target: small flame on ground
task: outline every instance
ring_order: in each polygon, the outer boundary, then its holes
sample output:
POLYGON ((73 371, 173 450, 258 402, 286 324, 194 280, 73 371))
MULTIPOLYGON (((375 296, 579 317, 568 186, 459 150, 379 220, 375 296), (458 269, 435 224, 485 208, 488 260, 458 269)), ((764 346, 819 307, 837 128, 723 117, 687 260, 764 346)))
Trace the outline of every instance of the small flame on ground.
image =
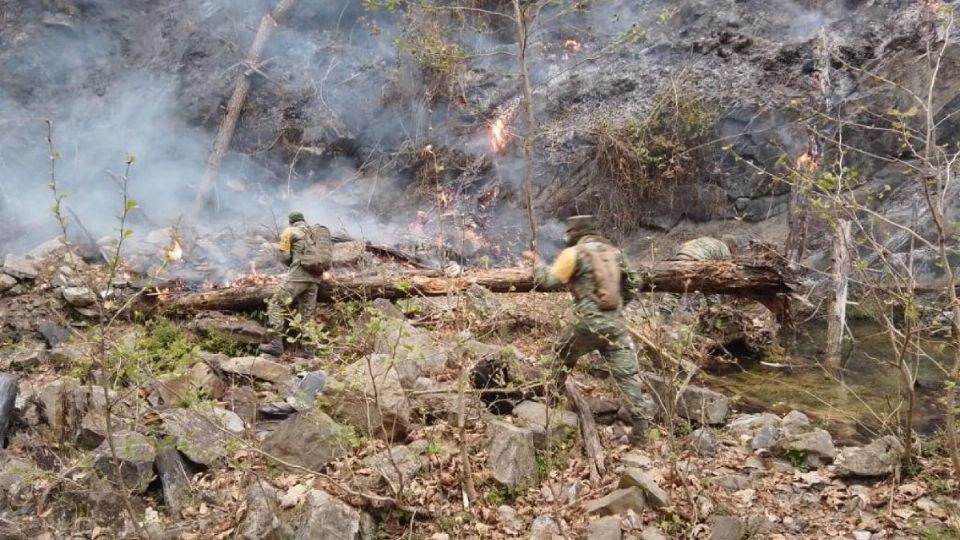
POLYGON ((179 243, 175 239, 171 246, 166 250, 165 255, 167 261, 172 262, 178 262, 182 260, 183 256, 183 251, 179 243))
POLYGON ((507 143, 508 132, 504 116, 500 116, 490 123, 490 140, 492 149, 496 153, 501 153, 506 149, 507 143))
POLYGON ((807 171, 807 172, 812 171, 817 168, 818 164, 814 155, 811 151, 807 151, 796 159, 796 167, 798 170, 807 171))
POLYGON ((564 47, 568 52, 577 53, 581 51, 582 47, 581 43, 574 39, 567 39, 564 43, 564 47))

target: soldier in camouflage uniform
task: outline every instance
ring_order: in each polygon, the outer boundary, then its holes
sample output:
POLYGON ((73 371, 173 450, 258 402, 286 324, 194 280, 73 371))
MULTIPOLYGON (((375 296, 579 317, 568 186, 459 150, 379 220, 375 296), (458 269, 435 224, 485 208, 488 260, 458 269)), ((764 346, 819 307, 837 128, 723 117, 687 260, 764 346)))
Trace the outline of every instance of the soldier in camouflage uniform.
POLYGON ((732 258, 732 247, 735 245, 731 238, 726 237, 722 240, 710 237, 701 237, 686 242, 681 245, 674 257, 675 260, 695 261, 716 260, 723 260, 732 258))
POLYGON ((645 403, 639 379, 637 357, 627 330, 623 307, 635 298, 641 284, 639 276, 630 269, 623 254, 610 241, 596 233, 592 216, 576 216, 568 219, 567 235, 568 246, 550 267, 546 266, 531 252, 524 253, 524 258, 534 261, 535 280, 539 286, 550 289, 566 284, 572 293, 574 302, 574 320, 564 331, 555 347, 553 372, 558 391, 562 393, 566 376, 581 356, 595 350, 600 352, 625 398, 633 421, 631 437, 634 441, 643 440, 647 425, 645 403))
POLYGON ((260 352, 276 356, 283 354, 285 317, 295 309, 303 322, 312 319, 315 309, 321 277, 312 275, 300 266, 300 258, 303 253, 307 224, 302 213, 293 211, 288 217, 289 225, 281 234, 278 247, 284 262, 289 268, 289 272, 268 303, 268 342, 260 345, 260 352))

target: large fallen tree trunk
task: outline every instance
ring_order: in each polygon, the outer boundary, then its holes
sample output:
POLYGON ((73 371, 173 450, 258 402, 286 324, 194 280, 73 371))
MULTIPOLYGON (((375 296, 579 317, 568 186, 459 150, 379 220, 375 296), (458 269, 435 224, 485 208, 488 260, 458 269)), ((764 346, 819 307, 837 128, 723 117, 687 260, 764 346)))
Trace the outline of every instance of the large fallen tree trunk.
MULTIPOLYGON (((789 294, 794 290, 793 283, 784 270, 771 266, 752 264, 742 264, 726 261, 665 261, 637 269, 643 277, 643 291, 682 293, 727 294, 746 297, 771 299, 789 294)), ((345 300, 371 300, 377 298, 395 299, 422 296, 442 296, 465 290, 476 284, 497 293, 528 292, 536 289, 530 268, 505 268, 470 273, 454 278, 439 277, 435 275, 413 274, 398 276, 375 276, 335 278, 322 284, 318 298, 322 302, 345 300)), ((261 309, 274 290, 274 286, 254 286, 250 287, 218 289, 184 295, 164 302, 163 308, 170 310, 194 311, 203 310, 244 311, 261 309)))

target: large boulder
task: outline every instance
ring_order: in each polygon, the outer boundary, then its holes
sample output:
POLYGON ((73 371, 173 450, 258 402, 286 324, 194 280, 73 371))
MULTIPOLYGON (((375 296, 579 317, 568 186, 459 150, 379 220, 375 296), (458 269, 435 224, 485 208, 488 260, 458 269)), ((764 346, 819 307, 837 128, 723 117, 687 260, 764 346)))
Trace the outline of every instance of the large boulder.
POLYGON ((16 286, 18 282, 15 278, 5 273, 0 272, 0 293, 6 292, 16 286))
POLYGON ((244 425, 239 416, 229 410, 213 407, 206 408, 170 409, 160 412, 164 432, 173 438, 177 449, 194 462, 205 465, 214 465, 229 454, 228 443, 232 438, 243 433, 244 425))
POLYGON ((40 406, 41 418, 49 425, 52 440, 58 443, 75 440, 79 433, 81 422, 87 411, 89 404, 87 389, 74 377, 65 376, 49 383, 38 393, 36 397, 40 406))
POLYGON ((404 437, 411 427, 411 406, 404 391, 400 376, 395 366, 393 357, 388 355, 374 354, 347 367, 338 380, 329 382, 325 394, 331 404, 330 411, 333 417, 356 428, 369 436, 396 440, 404 437))
POLYGON ((902 458, 905 452, 904 448, 899 439, 892 435, 887 435, 862 448, 844 448, 840 453, 836 462, 836 473, 841 476, 856 476, 873 477, 884 476, 891 473, 902 458))
POLYGON ((518 419, 518 424, 530 429, 533 433, 536 446, 541 449, 546 447, 548 438, 555 445, 563 441, 573 434, 578 433, 579 423, 576 413, 564 409, 554 408, 548 410, 545 404, 532 401, 523 401, 514 408, 513 413, 518 419), (549 431, 547 427, 549 417, 549 431))
MULTIPOLYGON (((703 424, 714 425, 724 424, 731 410, 731 402, 727 397, 717 392, 701 387, 689 385, 678 399, 676 411, 680 416, 703 424)), ((675 384, 672 380, 650 372, 643 372, 641 377, 647 385, 660 399, 653 399, 659 403, 675 393, 675 384)))
POLYGON ((97 299, 96 294, 90 289, 86 287, 65 287, 62 291, 62 295, 67 304, 74 307, 80 308, 92 306, 96 303, 97 299))
POLYGON ((614 515, 596 519, 587 526, 586 535, 586 540, 621 540, 622 534, 619 516, 614 515))
POLYGON ((295 540, 372 540, 374 532, 374 523, 370 516, 320 490, 312 490, 307 496, 304 506, 302 521, 296 532, 295 540))
POLYGON ((348 454, 352 447, 350 436, 353 430, 337 423, 327 415, 318 409, 313 409, 297 414, 284 421, 263 441, 262 450, 272 456, 312 470, 318 470, 331 461, 342 458, 348 454))
POLYGON ((131 431, 121 431, 111 435, 112 445, 106 440, 94 451, 94 465, 101 474, 116 481, 122 479, 124 487, 141 493, 145 491, 154 477, 153 466, 157 453, 154 443, 142 434, 131 431), (119 478, 117 474, 119 465, 119 478))
POLYGON ((487 427, 490 441, 487 462, 487 468, 495 481, 509 488, 518 488, 534 486, 538 481, 538 473, 533 433, 531 429, 519 427, 499 420, 492 420, 487 427))
POLYGON ((807 466, 818 467, 822 465, 824 461, 832 461, 836 457, 837 452, 830 434, 821 428, 813 428, 808 431, 794 432, 786 434, 778 440, 774 448, 777 453, 788 456, 792 455, 802 458, 807 466))

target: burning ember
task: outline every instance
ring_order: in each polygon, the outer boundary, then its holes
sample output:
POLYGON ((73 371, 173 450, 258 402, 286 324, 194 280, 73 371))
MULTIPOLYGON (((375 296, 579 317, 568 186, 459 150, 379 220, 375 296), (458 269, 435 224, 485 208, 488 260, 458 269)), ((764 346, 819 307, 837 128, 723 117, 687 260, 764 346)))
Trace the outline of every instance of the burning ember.
POLYGON ((582 47, 581 43, 574 39, 567 39, 564 43, 564 48, 569 52, 574 53, 578 53, 581 51, 582 47))
POLYGON ((803 171, 810 172, 816 169, 818 165, 815 155, 809 150, 797 158, 796 163, 796 169, 803 171))
POLYGON ((502 115, 490 123, 490 140, 492 149, 496 153, 501 153, 506 149, 508 132, 506 124, 506 120, 503 115, 502 115))

